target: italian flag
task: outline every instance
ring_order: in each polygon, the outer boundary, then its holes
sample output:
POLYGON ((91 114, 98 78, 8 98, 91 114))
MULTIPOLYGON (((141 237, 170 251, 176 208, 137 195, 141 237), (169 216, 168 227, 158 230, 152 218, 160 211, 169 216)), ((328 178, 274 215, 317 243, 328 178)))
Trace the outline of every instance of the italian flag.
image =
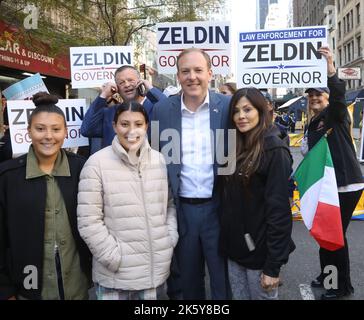
POLYGON ((331 156, 326 137, 325 135, 319 141, 309 152, 302 161, 294 174, 300 195, 301 213, 304 223, 321 247, 331 251, 334 251, 344 246, 344 241, 338 193, 335 173, 331 156))

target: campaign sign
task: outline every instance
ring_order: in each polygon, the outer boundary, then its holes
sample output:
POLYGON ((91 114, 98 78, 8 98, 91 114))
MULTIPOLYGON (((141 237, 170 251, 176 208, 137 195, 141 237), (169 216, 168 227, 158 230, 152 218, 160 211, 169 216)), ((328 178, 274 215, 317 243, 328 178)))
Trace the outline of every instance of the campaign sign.
POLYGON ((238 87, 277 88, 277 87, 294 88, 323 87, 327 87, 327 63, 325 57, 320 54, 317 50, 322 46, 327 45, 327 29, 324 25, 315 27, 310 27, 294 28, 282 30, 263 30, 252 32, 240 32, 238 41, 237 82, 238 87))
POLYGON ((226 75, 231 73, 230 67, 231 63, 231 28, 229 22, 217 22, 206 21, 202 22, 187 22, 161 23, 157 24, 158 58, 157 62, 159 74, 175 74, 177 71, 177 56, 185 49, 193 47, 199 48, 208 53, 211 59, 212 68, 213 74, 219 74, 226 75))
MULTIPOLYGON (((35 108, 32 100, 9 100, 7 103, 8 114, 13 154, 16 155, 27 153, 31 142, 27 129, 29 116, 35 108)), ((68 129, 68 134, 63 144, 63 148, 69 148, 83 146, 88 146, 88 138, 81 136, 80 129, 86 110, 86 99, 60 99, 56 105, 61 108, 65 115, 68 129)))
POLYGON ((116 69, 124 65, 133 65, 133 46, 101 46, 99 47, 70 47, 71 76, 72 88, 85 88, 100 87, 104 82, 114 81, 114 73, 116 69))
POLYGON ((48 90, 43 81, 39 73, 34 75, 26 78, 12 85, 7 88, 2 92, 7 100, 16 100, 29 99, 35 94, 41 91, 48 93, 48 90))

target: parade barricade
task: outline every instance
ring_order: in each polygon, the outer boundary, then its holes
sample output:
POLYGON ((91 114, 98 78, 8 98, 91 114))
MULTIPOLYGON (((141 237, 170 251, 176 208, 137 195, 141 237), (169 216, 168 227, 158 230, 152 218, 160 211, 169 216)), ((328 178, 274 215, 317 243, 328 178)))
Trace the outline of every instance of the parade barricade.
MULTIPOLYGON (((300 205, 299 194, 298 190, 295 190, 293 196, 293 203, 291 209, 293 221, 301 221, 302 217, 300 211, 300 205)), ((357 205, 353 214, 352 220, 360 220, 364 221, 364 193, 362 193, 361 197, 357 205)))
POLYGON ((296 134, 293 133, 289 134, 290 143, 290 147, 300 147, 301 145, 302 140, 304 135, 302 134, 304 133, 300 133, 296 134))

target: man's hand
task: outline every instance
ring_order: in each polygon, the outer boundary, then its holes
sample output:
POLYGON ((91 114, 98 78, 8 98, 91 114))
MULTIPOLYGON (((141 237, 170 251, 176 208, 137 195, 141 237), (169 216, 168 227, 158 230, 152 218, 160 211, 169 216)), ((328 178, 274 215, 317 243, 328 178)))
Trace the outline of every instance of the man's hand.
POLYGON ((336 71, 336 69, 334 65, 334 57, 329 47, 325 46, 324 46, 317 50, 320 53, 326 58, 327 62, 327 67, 328 77, 331 77, 335 75, 336 71))
POLYGON ((137 87, 141 84, 143 84, 146 90, 145 89, 145 94, 151 89, 153 88, 152 84, 147 80, 142 79, 138 81, 137 86, 137 87))
POLYGON ((100 97, 105 98, 103 99, 109 100, 114 94, 118 92, 116 84, 113 82, 107 82, 102 85, 101 90, 100 97))
POLYGON ((270 291, 274 289, 278 288, 279 284, 279 277, 276 277, 278 278, 268 276, 263 273, 262 272, 261 279, 261 284, 262 288, 266 291, 270 291))

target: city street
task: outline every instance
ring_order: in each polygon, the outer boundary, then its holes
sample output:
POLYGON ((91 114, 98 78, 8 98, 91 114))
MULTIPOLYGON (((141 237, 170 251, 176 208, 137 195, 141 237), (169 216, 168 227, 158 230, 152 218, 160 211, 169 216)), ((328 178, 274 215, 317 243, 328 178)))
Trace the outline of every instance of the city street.
MULTIPOLYGON (((287 265, 283 267, 281 274, 283 283, 279 290, 280 300, 286 300, 319 299, 324 290, 310 287, 310 283, 319 273, 320 268, 319 266, 318 245, 310 235, 307 229, 302 221, 294 221, 292 236, 296 246, 296 250, 291 254, 290 259, 287 265)), ((351 277, 353 286, 355 290, 355 294, 344 299, 353 300, 364 300, 364 274, 361 272, 364 266, 363 253, 363 239, 364 221, 352 221, 349 226, 347 234, 349 245, 351 265, 351 277)))
MULTIPOLYGON (((349 291, 347 248, 343 246, 342 228, 346 228, 353 293, 342 300, 364 300, 364 146, 360 131, 364 125, 364 0, 242 0, 67 1, 32 1, 2 0, 0 7, 0 299, 65 300, 98 299, 167 299, 167 284, 172 258, 176 281, 168 288, 171 298, 188 297, 224 298, 229 296, 223 253, 246 267, 260 269, 252 276, 229 261, 231 284, 246 290, 234 290, 235 296, 272 299, 258 289, 279 289, 279 300, 317 300, 334 298, 349 291), (329 277, 324 283, 327 289, 338 289, 334 278, 340 269, 340 289, 334 291, 310 287, 321 272, 318 242, 328 250, 345 249, 320 256, 329 277), (92 273, 98 289, 89 287, 90 251, 94 260, 92 273), (297 145, 303 140, 304 127, 307 133, 305 159, 297 145), (293 226, 292 235, 296 248, 287 259, 291 244, 291 217, 293 226), (207 264, 212 271, 210 280, 207 264)), ((321 276, 314 285, 321 286, 321 276)))
MULTIPOLYGON (((320 299, 323 289, 310 288, 310 283, 319 273, 319 262, 318 251, 319 247, 315 241, 310 235, 307 229, 302 221, 294 221, 292 236, 296 246, 296 250, 291 254, 289 263, 283 268, 282 277, 284 285, 280 289, 280 299, 285 300, 316 299, 320 299)), ((351 263, 351 273, 352 283, 354 287, 355 294, 344 299, 353 300, 364 300, 364 274, 360 271, 364 268, 363 253, 363 239, 364 221, 352 221, 349 226, 347 233, 349 245, 349 251, 351 263)), ((302 159, 302 156, 298 147, 290 147, 294 162, 293 167, 296 168, 302 159)), ((360 148, 359 143, 359 130, 355 128, 353 133, 356 141, 358 153, 360 148)), ((364 165, 361 165, 362 171, 364 175, 364 165)))
MULTIPOLYGON (((319 300, 324 289, 311 288, 310 283, 319 273, 320 268, 318 251, 319 247, 314 239, 310 236, 309 232, 302 221, 294 221, 292 236, 297 248, 291 255, 288 264, 282 268, 281 276, 283 284, 279 289, 280 300, 319 300)), ((352 221, 349 226, 347 234, 351 264, 351 278, 355 293, 348 297, 342 298, 348 300, 364 300, 364 273, 360 271, 364 270, 363 249, 364 238, 363 240, 364 221, 352 221)), ((290 147, 294 162, 293 167, 295 170, 302 159, 299 147, 290 147)), ((210 294, 208 275, 206 288, 208 299, 210 294)), ((359 133, 357 129, 354 129, 354 137, 358 138, 359 133)), ((94 291, 90 289, 91 299, 95 299, 94 291)), ((362 171, 364 175, 364 165, 361 165, 362 171)), ((356 140, 358 148, 360 140, 356 140)), ((209 275, 207 269, 205 274, 209 275)))
MULTIPOLYGON (((318 251, 319 247, 314 239, 312 238, 303 221, 293 221, 293 228, 292 237, 296 245, 296 249, 291 255, 288 264, 282 268, 281 276, 283 284, 279 289, 279 295, 281 300, 319 300, 324 289, 311 288, 310 283, 319 273, 320 268, 318 251)), ((348 297, 342 298, 348 300, 364 300, 364 274, 360 271, 364 270, 363 249, 363 241, 364 221, 352 221, 349 226, 347 234, 351 264, 351 278, 355 293, 348 297)), ((295 170, 303 158, 298 147, 291 147, 290 149, 294 161, 293 168, 295 170)), ((354 135, 359 153, 360 148, 359 143, 359 129, 354 129, 354 135)), ((364 165, 361 165, 362 171, 364 175, 364 165)))

